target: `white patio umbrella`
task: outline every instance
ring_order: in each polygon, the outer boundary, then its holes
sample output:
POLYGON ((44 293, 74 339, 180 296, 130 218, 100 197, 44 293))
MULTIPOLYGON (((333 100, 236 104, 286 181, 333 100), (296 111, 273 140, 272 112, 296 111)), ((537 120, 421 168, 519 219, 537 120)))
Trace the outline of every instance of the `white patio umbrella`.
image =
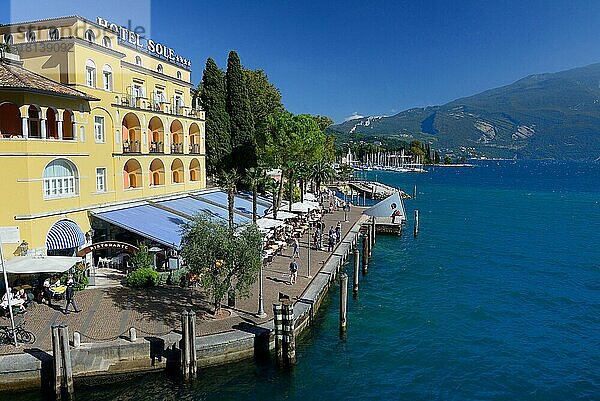
POLYGON ((305 193, 304 196, 304 200, 307 201, 315 201, 317 200, 316 196, 312 193, 305 193))
MULTIPOLYGON (((295 218, 298 216, 296 214, 283 210, 280 209, 277 213, 277 219, 280 220, 285 220, 295 218)), ((265 218, 268 218, 273 219, 274 216, 272 211, 265 216, 265 218)))
POLYGON ((282 220, 278 220, 264 217, 265 218, 262 218, 258 219, 256 223, 260 231, 261 230, 269 230, 283 226, 285 224, 282 220))
POLYGON ((307 201, 303 202, 297 202, 292 204, 292 212, 301 213, 307 213, 313 210, 317 210, 321 208, 320 207, 319 205, 313 202, 307 201))

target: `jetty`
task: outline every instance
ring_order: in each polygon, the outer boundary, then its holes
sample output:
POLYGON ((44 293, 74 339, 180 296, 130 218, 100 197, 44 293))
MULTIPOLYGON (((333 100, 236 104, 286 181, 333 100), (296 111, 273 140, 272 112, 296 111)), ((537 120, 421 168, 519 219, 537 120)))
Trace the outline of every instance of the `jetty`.
POLYGON ((364 214, 373 218, 375 229, 377 233, 401 235, 402 228, 406 221, 406 213, 403 201, 399 191, 397 191, 385 199, 365 211, 364 214))
POLYGON ((397 188, 392 187, 382 183, 374 181, 365 181, 358 180, 348 182, 348 186, 352 191, 357 193, 360 197, 365 197, 372 200, 382 200, 394 194, 399 192, 403 198, 409 198, 410 196, 404 192, 397 188))

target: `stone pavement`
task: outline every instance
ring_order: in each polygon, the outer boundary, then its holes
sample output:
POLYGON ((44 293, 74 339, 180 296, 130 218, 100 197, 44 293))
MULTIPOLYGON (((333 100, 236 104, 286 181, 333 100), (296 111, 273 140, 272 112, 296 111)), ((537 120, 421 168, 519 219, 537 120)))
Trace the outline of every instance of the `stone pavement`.
MULTIPOLYGON (((51 350, 51 325, 61 323, 68 324, 70 333, 80 331, 82 343, 95 343, 112 340, 126 335, 130 327, 136 327, 139 337, 161 336, 181 329, 180 314, 185 308, 192 308, 199 316, 197 323, 197 335, 213 334, 235 330, 245 324, 264 323, 272 318, 272 304, 278 302, 280 292, 287 294, 292 299, 297 299, 305 290, 312 279, 307 277, 307 239, 309 234, 305 233, 301 241, 298 279, 296 285, 289 285, 289 265, 292 253, 292 247, 288 247, 281 256, 276 256, 271 264, 263 269, 264 297, 264 308, 268 316, 261 320, 255 316, 258 310, 258 280, 251 290, 249 298, 236 300, 236 308, 224 308, 224 315, 217 318, 212 315, 212 307, 206 295, 200 288, 183 288, 163 285, 155 288, 135 290, 124 287, 102 288, 89 288, 76 293, 75 298, 81 312, 62 315, 61 308, 65 305, 63 300, 52 309, 45 304, 33 304, 28 309, 28 313, 23 317, 18 317, 17 321, 24 320, 26 329, 34 333, 36 340, 34 344, 23 345, 18 348, 7 344, 0 344, 0 354, 19 353, 26 349, 37 348, 43 350, 51 350)), ((332 253, 326 251, 311 249, 311 273, 313 277, 322 267, 332 253)), ((360 216, 365 208, 353 207, 348 216, 348 222, 342 223, 342 239, 360 216)), ((323 215, 326 226, 325 232, 344 218, 344 211, 323 215)), ((0 318, 0 326, 8 326, 11 322, 6 318, 0 318)))

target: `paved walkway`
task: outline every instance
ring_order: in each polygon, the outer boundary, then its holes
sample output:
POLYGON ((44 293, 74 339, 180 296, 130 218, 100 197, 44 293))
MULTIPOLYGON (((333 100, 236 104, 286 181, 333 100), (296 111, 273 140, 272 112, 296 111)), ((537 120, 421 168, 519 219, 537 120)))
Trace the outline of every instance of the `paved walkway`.
MULTIPOLYGON (((277 302, 281 291, 294 299, 301 295, 311 281, 307 276, 307 233, 301 240, 298 281, 295 285, 289 285, 289 265, 292 253, 292 246, 284 251, 282 256, 275 257, 272 264, 263 269, 264 285, 264 308, 268 316, 262 320, 255 317, 258 310, 258 281, 252 288, 250 297, 237 301, 234 309, 223 308, 226 316, 218 318, 212 316, 212 308, 208 299, 200 288, 182 288, 175 286, 161 286, 149 289, 137 290, 124 287, 104 288, 90 288, 76 293, 75 299, 82 312, 63 315, 61 311, 64 301, 53 309, 44 304, 32 304, 24 318, 26 328, 35 334, 36 340, 34 344, 24 345, 17 349, 10 345, 0 345, 0 354, 17 353, 29 348, 51 350, 51 325, 59 323, 68 324, 70 332, 77 331, 82 334, 82 343, 108 341, 127 334, 129 327, 136 327, 139 337, 165 335, 172 331, 180 331, 180 315, 184 308, 192 308, 200 316, 197 320, 197 334, 202 335, 213 334, 234 330, 245 323, 261 323, 272 318, 272 304, 277 302)), ((315 275, 332 253, 325 251, 311 249, 311 275, 315 275)), ((363 208, 354 207, 348 215, 348 222, 342 224, 342 239, 362 214, 363 208)), ((324 215, 326 230, 344 220, 344 211, 324 215)), ((0 325, 10 325, 9 319, 0 318, 0 325)))

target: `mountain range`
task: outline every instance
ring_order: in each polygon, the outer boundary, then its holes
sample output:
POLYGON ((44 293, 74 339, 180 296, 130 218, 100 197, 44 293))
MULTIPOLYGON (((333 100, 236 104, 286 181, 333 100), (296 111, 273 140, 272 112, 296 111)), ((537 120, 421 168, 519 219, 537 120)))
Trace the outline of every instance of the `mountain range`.
POLYGON ((373 116, 354 119, 329 127, 329 131, 355 140, 382 137, 393 137, 407 141, 415 139, 431 143, 432 147, 448 154, 471 156, 597 160, 600 156, 600 63, 559 72, 530 75, 509 85, 485 91, 475 95, 455 100, 443 105, 408 109, 392 116, 373 116))

